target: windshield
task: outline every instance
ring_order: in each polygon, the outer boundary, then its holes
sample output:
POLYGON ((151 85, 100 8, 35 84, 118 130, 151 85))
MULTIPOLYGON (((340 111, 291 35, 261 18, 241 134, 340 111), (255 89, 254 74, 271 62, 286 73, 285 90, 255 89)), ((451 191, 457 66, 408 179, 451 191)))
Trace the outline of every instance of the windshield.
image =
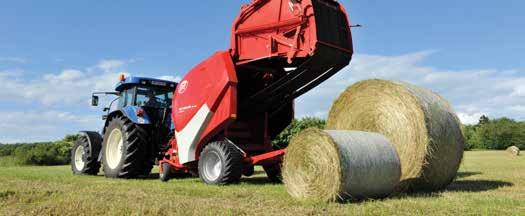
POLYGON ((148 86, 150 87, 137 87, 136 101, 136 105, 138 106, 142 106, 158 108, 167 108, 171 107, 173 92, 171 89, 166 89, 154 87, 148 86))

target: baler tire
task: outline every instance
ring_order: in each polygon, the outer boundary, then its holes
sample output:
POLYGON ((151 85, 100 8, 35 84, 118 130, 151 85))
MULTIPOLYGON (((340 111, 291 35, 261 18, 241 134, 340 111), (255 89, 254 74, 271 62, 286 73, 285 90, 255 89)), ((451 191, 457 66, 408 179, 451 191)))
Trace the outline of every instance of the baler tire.
POLYGON ((268 165, 264 165, 263 168, 266 173, 269 180, 274 183, 282 183, 281 164, 282 163, 275 163, 277 164, 268 165))
POLYGON ((101 148, 101 143, 97 143, 93 142, 91 148, 87 137, 81 135, 74 143, 71 152, 71 166, 73 174, 80 175, 97 175, 100 169, 101 165, 98 160, 98 156, 100 152, 101 148), (78 167, 76 163, 77 155, 77 150, 82 147, 82 156, 81 156, 83 164, 82 168, 78 167))
POLYGON ((162 172, 159 173, 159 177, 162 182, 166 182, 170 180, 173 174, 171 165, 167 163, 162 163, 162 172))
POLYGON ((242 175, 243 168, 242 159, 243 161, 243 156, 241 152, 237 147, 230 143, 225 141, 217 141, 209 144, 204 148, 200 155, 198 166, 199 175, 201 180, 207 184, 214 185, 225 185, 239 182, 242 175), (219 175, 215 179, 211 179, 206 173, 208 168, 204 166, 206 166, 207 161, 208 157, 218 157, 221 163, 221 167, 219 175))
POLYGON ((115 178, 134 178, 143 175, 148 175, 151 171, 152 166, 146 165, 150 163, 144 162, 149 159, 147 152, 148 144, 149 144, 147 139, 148 135, 147 131, 143 129, 140 125, 136 125, 127 118, 122 116, 117 116, 110 120, 105 130, 103 145, 103 154, 102 161, 104 173, 106 177, 115 178), (120 159, 114 168, 109 166, 108 159, 108 140, 114 130, 119 130, 121 135, 123 149, 120 156, 120 159))

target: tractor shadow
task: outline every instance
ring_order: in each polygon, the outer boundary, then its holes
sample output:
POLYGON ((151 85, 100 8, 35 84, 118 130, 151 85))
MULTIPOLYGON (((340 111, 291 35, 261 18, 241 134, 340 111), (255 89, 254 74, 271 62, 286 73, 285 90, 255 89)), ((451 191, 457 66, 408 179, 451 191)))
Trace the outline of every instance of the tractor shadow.
POLYGON ((258 176, 254 177, 243 177, 241 180, 241 184, 254 185, 282 185, 282 183, 278 183, 270 181, 266 176, 258 176))
MULTIPOLYGON (((241 179, 240 184, 253 185, 278 185, 283 183, 278 183, 270 181, 266 176, 266 173, 263 171, 255 171, 253 175, 250 177, 243 176, 241 179)), ((175 174, 170 178, 182 180, 183 179, 197 179, 200 177, 196 176, 192 176, 191 174, 175 174)), ((135 179, 150 180, 158 180, 159 178, 159 173, 152 173, 147 176, 144 176, 138 177, 135 179)))

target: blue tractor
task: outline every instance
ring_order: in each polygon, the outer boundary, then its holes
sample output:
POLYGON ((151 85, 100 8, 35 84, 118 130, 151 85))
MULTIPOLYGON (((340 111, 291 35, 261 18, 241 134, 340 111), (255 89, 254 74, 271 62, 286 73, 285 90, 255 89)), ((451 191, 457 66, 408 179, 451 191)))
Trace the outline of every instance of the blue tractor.
POLYGON ((71 163, 73 174, 79 174, 96 175, 102 165, 105 177, 118 178, 131 178, 148 175, 151 171, 156 160, 163 158, 162 152, 168 149, 169 138, 172 137, 173 125, 171 118, 171 110, 173 93, 177 86, 176 82, 164 80, 140 77, 125 77, 121 74, 120 81, 116 87, 115 92, 94 92, 92 98, 92 106, 98 106, 99 100, 99 95, 113 95, 118 96, 104 110, 103 119, 105 123, 101 133, 90 131, 80 131, 80 137, 73 146, 71 163))

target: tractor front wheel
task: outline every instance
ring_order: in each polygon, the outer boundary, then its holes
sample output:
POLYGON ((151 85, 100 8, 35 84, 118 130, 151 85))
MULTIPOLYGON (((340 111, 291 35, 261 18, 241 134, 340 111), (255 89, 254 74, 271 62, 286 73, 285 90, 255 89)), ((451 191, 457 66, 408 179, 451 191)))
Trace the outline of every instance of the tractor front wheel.
POLYGON ((153 164, 150 163, 151 159, 147 152, 148 147, 147 136, 148 138, 147 131, 139 125, 135 124, 128 119, 122 116, 118 116, 110 120, 110 121, 105 130, 103 145, 103 156, 102 158, 104 173, 106 177, 117 178, 133 178, 142 175, 146 175, 150 173, 153 164))
POLYGON ((208 184, 217 185, 224 185, 239 182, 242 174, 242 154, 239 149, 229 142, 221 141, 213 142, 207 145, 201 153, 198 164, 199 175, 202 181, 208 184))
POLYGON ((91 146, 87 136, 81 135, 74 143, 71 153, 71 167, 74 174, 80 175, 84 174, 85 175, 97 175, 101 166, 97 159, 100 151, 101 145, 100 140, 91 140, 91 146))

